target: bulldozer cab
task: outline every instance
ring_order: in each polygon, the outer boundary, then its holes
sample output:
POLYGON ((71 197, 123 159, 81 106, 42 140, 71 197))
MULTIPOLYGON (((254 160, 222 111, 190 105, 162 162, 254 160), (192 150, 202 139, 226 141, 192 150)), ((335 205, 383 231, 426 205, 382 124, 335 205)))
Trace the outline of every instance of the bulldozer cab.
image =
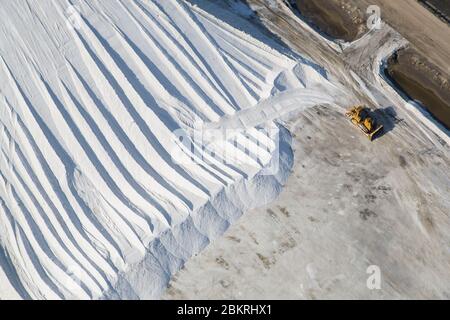
POLYGON ((363 120, 368 118, 369 114, 368 116, 368 113, 366 109, 360 109, 359 111, 359 115, 362 120, 363 118, 363 120))

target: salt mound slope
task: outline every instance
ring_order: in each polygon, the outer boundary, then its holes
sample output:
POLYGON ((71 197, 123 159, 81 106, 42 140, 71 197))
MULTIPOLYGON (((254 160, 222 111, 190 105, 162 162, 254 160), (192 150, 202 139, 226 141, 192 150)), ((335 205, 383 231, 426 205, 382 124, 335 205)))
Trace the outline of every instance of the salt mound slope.
POLYGON ((192 139, 195 126, 219 122, 223 118, 253 107, 284 91, 324 85, 328 82, 311 64, 285 55, 202 11, 183 2, 174 0, 134 1, 99 1, 29 0, 4 2, 0 7, 0 287, 0 298, 86 298, 113 297, 157 297, 171 275, 193 254, 201 250, 210 239, 221 233, 247 208, 271 200, 278 192, 291 162, 288 135, 270 120, 261 126, 241 130, 230 142, 226 138, 210 144, 216 156, 205 156, 198 152, 209 140, 192 139), (279 170, 271 175, 262 175, 261 170, 273 162, 275 154, 279 160, 279 170), (175 151, 196 161, 177 161, 172 156, 175 151), (239 156, 222 161, 223 150, 239 156), (188 147, 179 141, 180 134, 189 141, 188 147))

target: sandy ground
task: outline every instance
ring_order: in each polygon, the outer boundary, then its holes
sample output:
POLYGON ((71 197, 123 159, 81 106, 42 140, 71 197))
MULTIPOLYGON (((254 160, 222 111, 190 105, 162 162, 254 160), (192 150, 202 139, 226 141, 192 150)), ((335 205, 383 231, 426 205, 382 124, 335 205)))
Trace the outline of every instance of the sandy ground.
POLYGON ((393 35, 381 33, 340 53, 284 10, 259 0, 250 0, 257 10, 260 21, 292 48, 306 56, 313 57, 354 94, 357 101, 377 106, 381 120, 385 127, 385 134, 371 143, 343 117, 341 111, 325 106, 318 106, 291 118, 285 124, 292 134, 295 159, 293 171, 279 198, 268 206, 248 212, 228 230, 224 236, 213 243, 202 253, 188 261, 184 269, 176 274, 163 298, 167 299, 220 298, 330 299, 335 298, 450 298, 450 254, 449 249, 450 173, 449 146, 441 139, 435 140, 431 131, 423 126, 426 120, 411 109, 371 72, 380 44, 389 40, 393 43, 402 42, 393 35), (367 285, 368 268, 373 265, 379 267, 381 274, 381 289, 370 290, 367 285), (363 92, 362 83, 371 90, 363 92))

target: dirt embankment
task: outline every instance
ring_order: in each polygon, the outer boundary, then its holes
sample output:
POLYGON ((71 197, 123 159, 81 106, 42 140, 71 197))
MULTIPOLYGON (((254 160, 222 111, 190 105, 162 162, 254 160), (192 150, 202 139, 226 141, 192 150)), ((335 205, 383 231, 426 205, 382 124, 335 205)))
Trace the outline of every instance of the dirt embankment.
POLYGON ((436 71, 436 67, 431 64, 412 48, 408 48, 399 51, 392 56, 388 61, 386 73, 391 79, 403 92, 407 94, 410 99, 420 101, 436 119, 450 129, 450 84, 447 78, 441 73, 436 71))
MULTIPOLYGON (((387 2, 383 0, 318 0, 314 1, 306 0, 296 0, 297 8, 310 24, 323 33, 333 38, 351 41, 356 39, 368 30, 366 24, 367 19, 366 10, 370 4, 374 4, 380 7, 380 12, 383 20, 390 24, 406 37, 411 43, 410 47, 397 53, 389 60, 387 74, 395 85, 410 99, 420 101, 432 115, 436 119, 450 129, 450 64, 450 46, 447 50, 446 39, 450 38, 450 28, 443 22, 415 1, 409 1, 387 2), (420 29, 420 24, 439 26, 429 31, 426 27, 420 29), (444 64, 442 58, 448 55, 448 60, 444 64), (403 10, 400 2, 404 2, 405 6, 403 10), (418 33, 418 28, 422 34, 418 33)), ((450 10, 450 3, 434 1, 435 8, 441 13, 450 10)))

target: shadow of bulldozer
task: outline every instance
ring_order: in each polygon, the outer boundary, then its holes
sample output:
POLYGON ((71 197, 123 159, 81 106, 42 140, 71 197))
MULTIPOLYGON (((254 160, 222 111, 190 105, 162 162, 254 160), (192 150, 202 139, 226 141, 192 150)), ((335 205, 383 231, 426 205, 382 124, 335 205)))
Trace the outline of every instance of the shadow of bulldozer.
POLYGON ((373 137, 373 141, 383 136, 394 129, 395 125, 402 122, 403 119, 398 118, 395 109, 391 106, 388 107, 375 109, 371 111, 371 114, 376 121, 379 125, 383 125, 383 129, 378 134, 373 137))

